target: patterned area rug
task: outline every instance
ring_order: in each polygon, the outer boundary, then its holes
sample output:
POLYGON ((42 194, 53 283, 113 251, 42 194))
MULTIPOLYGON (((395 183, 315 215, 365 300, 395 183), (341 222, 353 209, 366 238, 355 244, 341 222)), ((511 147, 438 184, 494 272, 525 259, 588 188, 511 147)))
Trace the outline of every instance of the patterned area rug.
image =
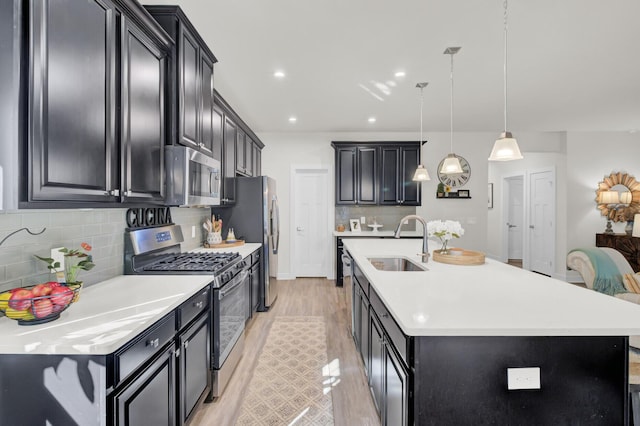
POLYGON ((257 365, 242 406, 241 412, 236 425, 266 425, 270 426, 283 425, 311 425, 316 426, 333 425, 333 410, 330 390, 332 377, 327 362, 326 328, 322 317, 288 317, 282 316, 275 319, 259 358, 257 365))

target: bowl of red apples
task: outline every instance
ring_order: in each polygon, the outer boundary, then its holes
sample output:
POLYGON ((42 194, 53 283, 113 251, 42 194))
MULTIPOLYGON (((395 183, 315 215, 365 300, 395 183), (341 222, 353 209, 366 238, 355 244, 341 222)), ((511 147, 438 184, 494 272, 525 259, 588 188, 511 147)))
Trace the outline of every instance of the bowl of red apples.
POLYGON ((59 318, 61 313, 77 300, 81 286, 81 284, 67 284, 55 282, 47 282, 32 286, 16 288, 2 293, 0 293, 0 311, 3 311, 5 316, 12 319, 17 320, 19 325, 33 325, 45 323, 59 318))

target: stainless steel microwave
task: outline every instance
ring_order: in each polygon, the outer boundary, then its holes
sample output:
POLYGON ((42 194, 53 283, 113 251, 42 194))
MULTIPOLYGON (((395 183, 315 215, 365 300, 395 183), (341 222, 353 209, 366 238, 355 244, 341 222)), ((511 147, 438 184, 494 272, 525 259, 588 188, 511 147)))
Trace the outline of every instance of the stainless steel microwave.
POLYGON ((176 206, 211 206, 220 205, 221 171, 220 161, 187 147, 177 145, 165 146, 166 186, 166 204, 176 206))

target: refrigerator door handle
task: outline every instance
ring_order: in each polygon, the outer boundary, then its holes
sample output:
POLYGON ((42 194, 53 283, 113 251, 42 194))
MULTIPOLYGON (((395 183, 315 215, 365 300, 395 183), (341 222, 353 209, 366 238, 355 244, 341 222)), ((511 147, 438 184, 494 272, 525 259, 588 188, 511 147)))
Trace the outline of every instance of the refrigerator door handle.
POLYGON ((274 255, 278 253, 279 241, 279 208, 277 200, 277 197, 274 196, 272 200, 271 210, 270 214, 271 218, 271 234, 273 251, 274 255))

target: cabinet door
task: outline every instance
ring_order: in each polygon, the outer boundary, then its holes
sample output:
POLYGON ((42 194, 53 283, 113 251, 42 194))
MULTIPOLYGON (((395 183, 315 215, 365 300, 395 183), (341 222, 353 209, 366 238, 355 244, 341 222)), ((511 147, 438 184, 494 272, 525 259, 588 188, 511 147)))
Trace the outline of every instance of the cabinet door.
POLYGON ((179 143, 196 149, 200 148, 198 130, 199 126, 200 96, 199 82, 200 78, 199 73, 200 66, 199 53, 199 47, 197 41, 184 25, 180 25, 179 36, 179 63, 178 67, 179 89, 179 143))
POLYGON ((260 294, 260 276, 261 272, 260 267, 260 262, 256 262, 252 267, 251 276, 251 297, 252 313, 257 311, 259 305, 260 299, 259 300, 260 294))
POLYGON ((361 340, 361 329, 362 331, 361 322, 361 314, 362 316, 361 307, 362 309, 361 300, 361 288, 357 283, 352 277, 352 332, 356 349, 360 352, 361 340))
POLYGON ((261 176, 261 150, 259 147, 255 146, 254 153, 254 166, 253 168, 254 172, 254 176, 261 176))
POLYGON ((395 205, 400 204, 401 198, 399 178, 400 176, 400 148, 396 147, 382 147, 380 151, 381 158, 380 185, 380 197, 379 204, 384 205, 395 205))
POLYGON ((122 16, 121 21, 122 25, 121 38, 121 140, 123 164, 123 178, 122 187, 125 200, 162 202, 164 198, 164 157, 165 135, 165 92, 167 61, 167 53, 159 47, 129 20, 122 16))
POLYGON ((212 112, 212 157, 222 162, 223 140, 224 116, 223 112, 218 107, 214 105, 211 112, 212 112))
POLYGON ((360 352, 363 360, 365 372, 368 376, 370 373, 370 367, 369 363, 370 359, 369 332, 369 319, 370 315, 369 308, 369 303, 364 292, 361 291, 360 298, 360 329, 359 333, 361 338, 360 343, 360 352))
POLYGON ((237 132, 236 141, 236 172, 240 174, 246 174, 245 165, 245 133, 242 129, 238 128, 237 132))
POLYGON ((138 425, 176 425, 176 419, 175 368, 175 346, 172 344, 166 349, 145 369, 129 384, 114 394, 113 399, 114 423, 119 426, 138 425))
POLYGON ((249 176, 253 176, 253 151, 254 143, 250 136, 246 133, 245 140, 245 145, 244 149, 245 155, 244 161, 245 167, 245 173, 249 176))
POLYGON ((403 205, 421 205, 421 190, 420 183, 413 181, 413 176, 420 162, 420 146, 414 147, 403 147, 401 151, 401 167, 399 168, 400 190, 400 197, 403 205))
POLYGON ((179 373, 180 387, 179 399, 180 413, 180 425, 185 424, 200 400, 210 388, 209 375, 211 350, 210 337, 210 320, 208 311, 188 329, 179 336, 180 352, 178 359, 180 367, 179 373))
POLYGON ((351 204, 356 204, 357 196, 357 190, 356 173, 357 169, 356 158, 356 147, 350 147, 348 148, 336 148, 336 170, 337 174, 336 183, 336 204, 340 205, 351 204))
POLYGON ((378 151, 376 147, 359 147, 357 150, 357 197, 356 204, 377 204, 378 197, 377 182, 377 153, 378 151))
POLYGON ((30 3, 30 52, 28 122, 28 138, 29 170, 28 201, 51 200, 103 201, 117 201, 114 190, 119 186, 115 118, 116 110, 116 21, 114 5, 108 0, 89 0, 85 1, 67 0, 43 0, 30 3))
POLYGON ((384 353, 385 386, 384 393, 384 425, 395 426, 404 426, 408 425, 408 392, 409 388, 408 375, 403 366, 399 358, 391 347, 387 343, 384 353))
POLYGON ((370 369, 369 382, 376 407, 382 418, 384 418, 384 357, 384 341, 382 327, 377 319, 376 315, 372 313, 370 317, 370 369))
POLYGON ((222 189, 222 196, 221 203, 224 205, 235 204, 235 176, 236 156, 235 152, 237 131, 237 126, 230 118, 225 116, 224 129, 224 151, 223 174, 224 177, 222 189))
POLYGON ((200 143, 201 151, 220 160, 220 156, 216 157, 214 154, 215 143, 214 122, 216 113, 213 108, 214 97, 213 86, 213 72, 214 63, 212 59, 203 54, 200 59, 200 79, 199 86, 201 95, 200 110, 200 143))

